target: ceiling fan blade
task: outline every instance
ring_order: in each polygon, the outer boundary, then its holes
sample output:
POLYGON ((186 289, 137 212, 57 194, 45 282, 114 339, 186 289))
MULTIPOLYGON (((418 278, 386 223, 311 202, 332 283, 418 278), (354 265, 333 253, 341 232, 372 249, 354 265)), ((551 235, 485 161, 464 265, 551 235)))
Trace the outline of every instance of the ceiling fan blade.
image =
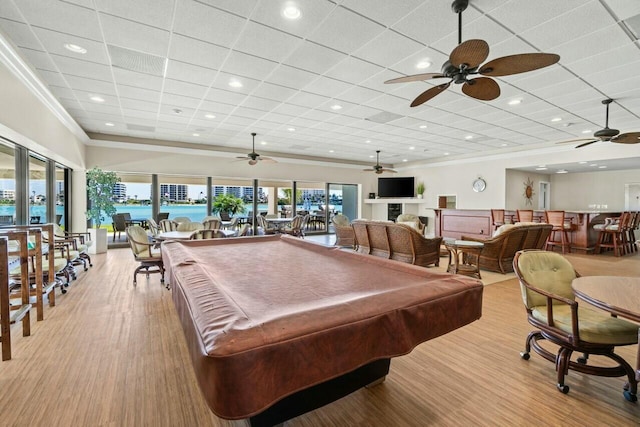
POLYGON ((574 139, 559 141, 555 143, 557 144, 561 144, 577 142, 582 141, 591 141, 594 139, 592 138, 577 138, 579 139, 574 139))
POLYGON ((577 145, 575 148, 581 148, 589 145, 599 141, 599 140, 595 139, 597 140, 592 140, 584 143, 582 144, 577 145))
POLYGON ((633 144, 640 143, 640 132, 632 132, 630 133, 624 133, 612 138, 611 142, 617 143, 628 144, 633 144))
POLYGON ((483 75, 496 77, 523 73, 552 65, 558 62, 560 58, 558 54, 536 53, 530 53, 526 54, 518 54, 497 58, 485 64, 480 68, 479 73, 483 75))
POLYGON ((247 160, 245 159, 250 159, 250 157, 246 156, 237 156, 236 159, 242 159, 247 160))
POLYGON ((259 160, 266 163, 276 163, 278 162, 274 159, 267 157, 260 156, 258 159, 259 160))
POLYGON ((471 97, 481 100, 487 101, 495 99, 500 96, 500 88, 497 82, 490 78, 484 77, 478 77, 480 78, 471 79, 464 83, 462 87, 462 92, 471 97))
POLYGON ((417 81, 422 81, 437 78, 443 78, 447 77, 439 73, 423 73, 419 74, 401 77, 385 81, 384 84, 401 83, 417 81))
POLYGON ((472 39, 464 42, 457 46, 451 53, 449 58, 452 65, 458 68, 465 63, 467 68, 475 68, 485 61, 489 53, 489 47, 486 41, 477 39, 472 39))
POLYGON ((397 173, 397 171, 392 169, 381 169, 382 172, 397 173))
POLYGON ((415 107, 420 105, 427 101, 436 96, 445 90, 450 86, 451 82, 447 82, 449 83, 439 85, 431 88, 425 91, 416 98, 413 101, 410 106, 415 107))

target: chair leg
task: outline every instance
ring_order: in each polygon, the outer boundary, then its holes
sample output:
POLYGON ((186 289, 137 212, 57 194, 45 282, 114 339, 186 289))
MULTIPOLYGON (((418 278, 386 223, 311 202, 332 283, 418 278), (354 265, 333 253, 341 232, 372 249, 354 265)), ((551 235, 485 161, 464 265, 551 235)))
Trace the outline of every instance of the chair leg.
POLYGON ((564 384, 564 378, 568 371, 570 358, 573 350, 569 349, 565 347, 561 347, 558 352, 556 361, 557 381, 557 386, 558 390, 565 394, 569 392, 569 386, 564 384))

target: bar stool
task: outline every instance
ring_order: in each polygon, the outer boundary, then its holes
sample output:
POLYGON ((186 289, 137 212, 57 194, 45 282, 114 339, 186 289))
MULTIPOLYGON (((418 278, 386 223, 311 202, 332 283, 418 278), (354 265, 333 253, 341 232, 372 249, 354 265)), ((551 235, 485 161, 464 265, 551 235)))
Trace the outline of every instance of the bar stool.
POLYGON ((494 233, 500 226, 505 224, 505 213, 504 209, 491 209, 491 217, 492 225, 494 228, 494 233))
POLYGON ((568 233, 571 229, 571 223, 565 222, 565 211, 553 211, 547 210, 545 213, 545 219, 547 223, 552 225, 553 227, 546 244, 545 250, 553 249, 553 246, 560 246, 564 255, 566 247, 568 253, 571 253, 571 242, 568 233), (556 241, 558 232, 560 235, 560 242, 556 241))
POLYGON ((533 222, 533 210, 523 210, 517 209, 516 212, 517 222, 533 222))
POLYGON ((626 252, 625 244, 627 240, 625 234, 631 219, 631 212, 623 212, 616 222, 607 224, 607 223, 601 228, 599 228, 599 233, 594 252, 595 254, 599 254, 602 248, 611 248, 614 252, 614 256, 620 256, 626 252))

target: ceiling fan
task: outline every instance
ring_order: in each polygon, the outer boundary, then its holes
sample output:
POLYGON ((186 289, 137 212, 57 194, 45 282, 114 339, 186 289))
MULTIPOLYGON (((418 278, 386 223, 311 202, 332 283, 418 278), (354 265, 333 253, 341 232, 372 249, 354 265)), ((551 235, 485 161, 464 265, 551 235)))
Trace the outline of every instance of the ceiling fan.
POLYGON ((500 96, 500 87, 496 81, 487 77, 471 77, 479 74, 485 76, 497 77, 527 72, 555 64, 560 58, 558 54, 538 53, 518 54, 497 58, 481 66, 480 64, 488 58, 489 48, 487 41, 476 39, 468 40, 462 43, 462 13, 468 6, 470 0, 454 0, 452 4, 453 11, 458 14, 458 45, 451 53, 448 60, 443 65, 440 73, 426 73, 402 77, 389 80, 383 83, 400 83, 442 78, 450 78, 449 82, 431 88, 421 93, 411 104, 412 108, 420 105, 446 90, 453 83, 462 84, 462 92, 468 96, 481 100, 487 101, 495 99, 500 96))
POLYGON ((363 171, 372 171, 376 173, 377 174, 381 174, 385 172, 393 173, 397 173, 397 171, 392 169, 384 168, 379 162, 379 156, 380 150, 376 150, 376 164, 369 169, 363 169, 363 171))
POLYGON ((271 163, 277 163, 277 161, 271 158, 262 156, 255 152, 255 139, 256 133, 251 133, 253 140, 252 147, 252 151, 245 156, 239 156, 235 158, 243 160, 248 160, 248 165, 256 165, 260 161, 271 163))
POLYGON ((609 115, 609 105, 614 101, 611 99, 606 99, 601 102, 606 105, 606 119, 604 128, 595 132, 592 138, 586 138, 576 139, 558 142, 559 143, 565 143, 581 141, 588 141, 576 146, 575 148, 579 148, 584 147, 599 141, 608 142, 627 144, 633 144, 640 143, 640 132, 633 132, 620 134, 620 131, 616 129, 611 129, 608 127, 609 115))

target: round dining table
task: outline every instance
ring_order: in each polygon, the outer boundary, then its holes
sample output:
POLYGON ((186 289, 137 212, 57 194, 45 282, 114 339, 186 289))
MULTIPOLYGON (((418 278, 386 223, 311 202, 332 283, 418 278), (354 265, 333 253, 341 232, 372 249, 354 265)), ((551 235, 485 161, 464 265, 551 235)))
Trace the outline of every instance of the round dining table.
MULTIPOLYGON (((170 231, 157 234, 154 238, 159 241, 172 240, 189 240, 194 231, 170 231)), ((225 237, 233 237, 237 236, 237 230, 230 230, 220 229, 219 232, 225 237)))

